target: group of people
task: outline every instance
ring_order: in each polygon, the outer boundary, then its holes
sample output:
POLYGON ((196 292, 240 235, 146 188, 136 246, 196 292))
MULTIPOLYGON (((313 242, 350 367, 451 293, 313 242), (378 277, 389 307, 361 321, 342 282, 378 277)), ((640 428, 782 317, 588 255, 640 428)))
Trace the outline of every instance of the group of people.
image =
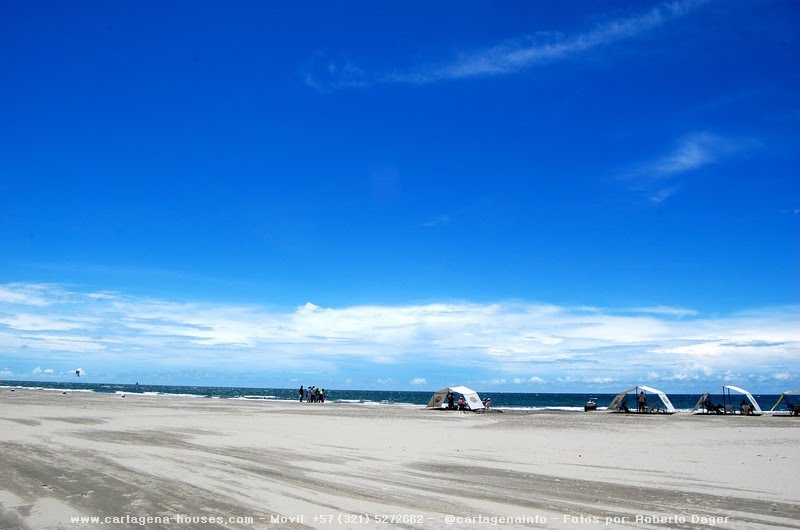
POLYGON ((325 389, 320 388, 310 385, 306 388, 301 385, 299 389, 299 401, 303 403, 304 397, 306 402, 311 403, 324 403, 327 398, 327 393, 325 389))
MULTIPOLYGON (((464 396, 460 396, 456 404, 454 393, 450 392, 446 395, 447 405, 447 409, 452 410, 466 411, 468 408, 467 402, 464 396)), ((483 407, 487 409, 491 408, 492 404, 492 399, 487 397, 482 400, 483 407)))
MULTIPOLYGON (((727 412, 723 404, 715 405, 711 400, 710 396, 706 396, 706 397, 702 404, 708 412, 713 412, 717 414, 724 414, 727 412)), ((643 390, 639 395, 636 396, 637 402, 637 413, 648 412, 647 403, 647 398, 643 390)), ((740 404, 739 410, 742 415, 749 415, 753 413, 753 407, 747 400, 743 399, 740 404)), ((617 410, 620 412, 631 412, 624 398, 617 406, 617 410)))
MULTIPOLYGON (((717 414, 724 414, 731 411, 725 411, 725 406, 721 404, 715 405, 711 400, 710 396, 706 396, 706 398, 703 402, 703 405, 707 412, 714 412, 717 414)), ((753 407, 746 399, 742 399, 740 405, 739 410, 742 415, 749 415, 753 413, 753 407)))
MULTIPOLYGON (((448 403, 447 409, 452 410, 456 410, 455 399, 454 393, 450 392, 446 395, 447 405, 448 403)), ((458 401, 458 410, 465 410, 466 406, 466 401, 462 395, 458 401)))

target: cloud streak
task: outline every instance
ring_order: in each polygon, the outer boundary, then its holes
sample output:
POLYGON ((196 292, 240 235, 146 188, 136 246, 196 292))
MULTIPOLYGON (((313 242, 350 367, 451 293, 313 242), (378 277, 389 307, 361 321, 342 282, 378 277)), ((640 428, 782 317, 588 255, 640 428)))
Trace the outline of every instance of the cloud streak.
POLYGON ((378 84, 408 84, 421 85, 456 80, 513 74, 536 66, 565 60, 591 50, 633 38, 662 26, 689 13, 698 6, 704 4, 707 0, 684 0, 663 3, 643 13, 634 16, 612 20, 581 34, 565 38, 556 33, 541 33, 504 42, 486 49, 463 54, 447 62, 423 65, 405 70, 397 70, 386 73, 370 73, 356 66, 351 61, 333 62, 318 54, 312 61, 312 71, 305 75, 305 84, 320 91, 365 87, 378 84))
POLYGON ((639 171, 653 179, 662 179, 697 169, 715 162, 722 156, 733 150, 733 144, 719 136, 705 132, 689 134, 682 138, 674 151, 662 157, 644 165, 639 171))
POLYGON ((257 306, 170 302, 118 294, 101 297, 75 291, 65 298, 61 287, 17 284, 11 288, 22 293, 29 290, 46 303, 33 306, 25 295, 0 303, 0 361, 23 358, 35 367, 58 359, 88 366, 96 373, 99 366, 111 367, 128 363, 151 364, 165 370, 177 366, 203 368, 222 366, 256 367, 265 366, 293 372, 320 365, 344 371, 353 366, 405 365, 417 371, 416 382, 434 380, 424 370, 447 369, 457 357, 460 369, 482 373, 489 371, 516 383, 537 384, 549 381, 602 383, 604 379, 639 378, 654 371, 669 377, 710 379, 729 370, 760 374, 762 365, 778 373, 790 373, 800 341, 800 307, 790 306, 708 318, 692 310, 661 306, 619 310, 518 303, 434 303, 421 305, 326 308, 309 303, 287 311, 273 311, 257 306), (63 322, 81 323, 67 326, 63 322))
POLYGON ((721 161, 746 151, 757 144, 752 140, 736 140, 712 133, 703 131, 690 133, 679 138, 674 149, 663 155, 647 161, 639 163, 636 167, 623 174, 623 179, 632 182, 635 190, 645 194, 652 202, 661 203, 679 191, 681 183, 678 179, 684 175, 721 161))

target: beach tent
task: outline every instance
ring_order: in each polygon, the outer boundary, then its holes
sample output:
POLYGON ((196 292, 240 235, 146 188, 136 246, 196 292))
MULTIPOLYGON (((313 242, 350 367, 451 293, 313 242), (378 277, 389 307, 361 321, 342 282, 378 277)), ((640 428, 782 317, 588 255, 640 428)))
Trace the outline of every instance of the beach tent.
MULTIPOLYGON (((782 393, 776 404, 772 407, 771 412, 774 412, 783 401, 786 401, 789 405, 789 395, 800 394, 800 388, 792 390, 790 390, 782 393)), ((794 412, 794 407, 800 406, 796 402, 792 408, 792 412, 794 412)))
POLYGON ((478 394, 473 390, 464 386, 456 386, 454 387, 450 387, 434 392, 429 402, 426 407, 430 409, 443 408, 447 408, 447 403, 446 396, 451 392, 464 395, 468 408, 472 410, 478 410, 484 408, 482 401, 478 394))
POLYGON ((654 394, 658 396, 665 407, 665 411, 661 411, 670 414, 675 413, 675 409, 666 394, 663 392, 654 388, 646 386, 638 386, 623 391, 618 394, 607 408, 607 411, 617 412, 617 406, 625 399, 628 394, 633 393, 636 397, 642 390, 646 393, 654 394))
POLYGON ((704 404, 711 394, 722 393, 722 403, 718 404, 723 406, 724 414, 734 414, 738 408, 733 403, 730 394, 732 392, 743 395, 752 405, 752 415, 761 415, 763 412, 759 405, 751 393, 739 387, 728 385, 722 387, 702 395, 691 412, 696 414, 704 404))

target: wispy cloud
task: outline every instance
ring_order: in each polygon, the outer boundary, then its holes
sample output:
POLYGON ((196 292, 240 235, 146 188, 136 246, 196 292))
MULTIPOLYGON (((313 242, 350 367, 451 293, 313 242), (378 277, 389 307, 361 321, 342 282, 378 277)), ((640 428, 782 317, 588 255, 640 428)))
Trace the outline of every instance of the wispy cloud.
POLYGON ((620 381, 613 377, 578 377, 566 376, 568 377, 558 378, 556 382, 563 383, 574 383, 591 384, 605 386, 614 383, 619 383, 620 381))
POLYGON ((684 173, 715 162, 723 155, 732 149, 731 142, 727 141, 720 136, 705 132, 687 135, 679 141, 675 150, 667 155, 644 165, 639 171, 654 179, 661 179, 677 174, 684 173))
POLYGON ((0 303, 4 304, 15 305, 41 307, 46 306, 52 303, 54 299, 61 299, 64 291, 60 288, 52 285, 28 283, 10 283, 5 285, 0 285, 0 303))
POLYGON ((679 318, 690 316, 695 316, 699 313, 695 310, 682 308, 678 308, 666 306, 658 306, 654 307, 648 307, 638 308, 631 310, 635 313, 656 314, 656 315, 673 316, 679 318))
MULTIPOLYGON (((503 302, 484 304, 463 302, 392 306, 321 307, 310 303, 282 312, 256 306, 175 302, 142 298, 118 293, 113 297, 94 297, 89 293, 73 292, 67 300, 59 294, 63 289, 29 285, 31 292, 43 297, 38 307, 0 301, 0 362, 17 372, 29 373, 34 367, 57 362, 87 366, 94 374, 122 364, 150 365, 165 370, 180 366, 206 368, 238 366, 243 369, 268 365, 272 369, 293 372, 311 369, 336 369, 343 373, 356 367, 405 364, 410 370, 450 371, 455 357, 460 369, 521 384, 539 384, 548 381, 600 383, 608 378, 637 380, 652 371, 679 380, 719 378, 728 370, 750 373, 791 371, 800 342, 800 306, 790 306, 709 317, 692 310, 660 306, 621 310, 503 302), (29 365, 16 367, 8 359, 28 359, 29 365), (66 327, 63 322, 80 322, 66 327)), ((429 374, 418 372, 414 385, 433 380, 429 374)), ((26 295, 26 284, 15 284, 14 291, 26 295)))
POLYGON ((583 33, 568 37, 556 32, 539 32, 534 35, 513 39, 482 50, 463 53, 448 61, 422 65, 404 70, 396 70, 389 72, 368 72, 354 65, 352 61, 330 61, 320 53, 311 62, 313 66, 304 78, 307 85, 320 91, 363 87, 378 84, 426 84, 454 80, 509 74, 526 70, 538 65, 564 60, 596 48, 606 46, 635 37, 653 30, 687 14, 707 0, 683 0, 663 3, 645 12, 629 17, 614 19, 583 33))
POLYGON ((634 188, 656 203, 661 203, 679 191, 682 183, 677 179, 683 175, 721 161, 732 156, 745 153, 758 144, 752 139, 735 139, 708 132, 693 132, 678 139, 675 148, 666 154, 640 163, 623 174, 623 179, 632 183, 634 188))
POLYGON ((446 214, 441 214, 426 221, 422 223, 422 227, 427 228, 432 228, 436 227, 450 224, 451 220, 450 215, 446 214))

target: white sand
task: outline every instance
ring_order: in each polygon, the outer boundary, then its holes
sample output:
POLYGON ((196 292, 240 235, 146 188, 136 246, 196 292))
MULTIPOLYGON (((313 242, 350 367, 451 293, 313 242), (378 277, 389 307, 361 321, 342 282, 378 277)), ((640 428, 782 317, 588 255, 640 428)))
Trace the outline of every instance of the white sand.
POLYGON ((146 528, 570 528, 708 528, 712 517, 721 528, 800 528, 800 418, 625 415, 598 413, 515 413, 479 414, 359 405, 291 403, 150 396, 52 392, 2 388, 0 392, 0 528, 138 528, 146 516, 170 521, 159 525, 153 518, 146 528), (222 517, 222 524, 181 523, 177 517, 222 517), (76 516, 119 518, 95 523, 69 521, 76 516))

